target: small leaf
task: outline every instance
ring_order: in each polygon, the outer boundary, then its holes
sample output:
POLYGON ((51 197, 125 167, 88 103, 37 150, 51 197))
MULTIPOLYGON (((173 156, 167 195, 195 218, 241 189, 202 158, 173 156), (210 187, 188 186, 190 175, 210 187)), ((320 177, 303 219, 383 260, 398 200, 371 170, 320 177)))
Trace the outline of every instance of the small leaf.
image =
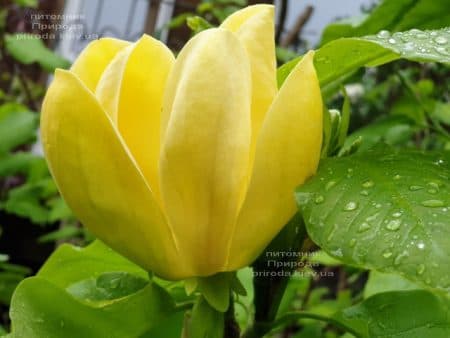
POLYGON ((229 306, 231 287, 233 279, 233 273, 220 273, 209 277, 197 278, 198 282, 198 290, 209 304, 215 309, 220 312, 225 312, 229 306))
POLYGON ((364 151, 374 147, 377 143, 383 143, 394 146, 396 145, 400 145, 408 140, 410 140, 412 135, 420 129, 416 125, 415 127, 414 121, 404 116, 396 115, 393 115, 380 118, 368 125, 359 129, 347 137, 343 146, 340 151, 340 154, 347 153, 349 149, 353 147, 354 142, 360 139, 359 143, 358 151, 364 151))
POLYGON ((5 35, 5 47, 9 54, 18 61, 24 64, 28 64, 37 63, 45 69, 46 71, 51 72, 58 68, 67 68, 71 65, 69 61, 56 54, 45 46, 41 39, 37 36, 23 33, 17 33, 15 34, 9 34, 5 35))
POLYGON ((409 279, 431 287, 446 289, 450 288, 450 267, 447 260, 450 255, 450 230, 448 223, 450 212, 450 152, 427 153, 411 150, 396 151, 384 146, 372 150, 345 157, 327 159, 323 161, 316 176, 297 189, 297 201, 303 214, 308 232, 312 240, 328 253, 344 263, 378 271, 401 274, 409 279))
POLYGON ((202 297, 200 297, 196 303, 193 309, 188 328, 187 337, 191 337, 218 338, 223 338, 224 330, 224 314, 213 307, 211 307, 209 302, 202 297))
POLYGON ((18 146, 31 143, 35 140, 38 123, 38 118, 37 114, 26 110, 19 110, 16 105, 5 105, 0 108, 0 155, 12 150, 18 146))

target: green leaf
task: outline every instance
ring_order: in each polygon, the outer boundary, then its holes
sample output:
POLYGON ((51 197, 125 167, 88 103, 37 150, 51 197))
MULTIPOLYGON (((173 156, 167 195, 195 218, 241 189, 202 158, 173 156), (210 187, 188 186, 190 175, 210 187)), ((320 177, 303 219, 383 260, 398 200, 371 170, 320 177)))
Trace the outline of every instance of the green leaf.
POLYGON ((50 338, 71 337, 94 337, 98 338, 147 337, 148 332, 161 331, 161 325, 175 313, 175 304, 167 291, 154 282, 149 282, 147 272, 127 260, 97 240, 85 248, 81 248, 66 244, 61 245, 52 255, 35 277, 25 279, 18 287, 13 296, 10 313, 13 331, 10 337, 46 337, 50 338))
POLYGON ((177 338, 181 337, 181 335, 184 323, 184 312, 177 312, 162 322, 157 326, 153 328, 141 337, 138 338, 173 338, 171 337, 177 338))
POLYGON ((4 177, 19 174, 23 175, 27 175, 33 162, 38 161, 42 161, 42 158, 28 152, 16 152, 14 153, 7 154, 4 156, 0 157, 0 177, 4 177))
POLYGON ((38 0, 13 0, 15 1, 13 2, 22 7, 30 7, 34 8, 38 6, 38 0))
POLYGON ((110 303, 116 299, 125 297, 134 293, 142 289, 148 284, 148 280, 142 278, 125 272, 106 272, 95 278, 90 278, 70 285, 66 290, 75 298, 81 301, 97 306, 103 306, 110 303))
POLYGON ((161 288, 152 282, 139 291, 128 296, 117 299, 102 307, 93 307, 79 301, 63 289, 40 277, 33 277, 25 280, 18 286, 12 298, 10 314, 12 322, 12 337, 16 338, 29 337, 44 337, 49 338, 72 337, 119 338, 128 337, 138 337, 157 325, 171 314, 173 310, 173 304, 167 293, 161 288))
POLYGON ((395 32, 407 30, 412 28, 421 29, 438 29, 443 27, 450 26, 450 15, 448 11, 448 0, 436 0, 432 1, 426 0, 384 0, 362 21, 356 24, 344 22, 339 22, 331 24, 324 29, 322 36, 322 44, 343 37, 354 37, 377 33, 382 30, 390 30, 395 32))
POLYGON ((200 297, 193 308, 192 313, 190 320, 187 337, 219 338, 223 338, 224 328, 224 314, 216 310, 210 306, 209 302, 202 297, 200 297))
POLYGON ((5 153, 21 145, 28 144, 35 140, 38 123, 38 115, 35 113, 21 109, 15 105, 8 104, 1 107, 0 112, 0 154, 5 153))
POLYGON ((404 116, 398 115, 393 115, 391 116, 386 116, 378 119, 364 127, 359 129, 347 137, 343 146, 340 152, 341 154, 347 152, 352 146, 352 145, 356 140, 361 139, 361 142, 358 151, 365 151, 371 148, 381 142, 394 146, 403 144, 407 141, 411 139, 411 136, 420 129, 414 125, 414 121, 404 116))
POLYGON ((35 224, 43 224, 48 222, 49 218, 49 210, 42 202, 43 199, 51 195, 56 194, 56 187, 53 180, 49 177, 33 183, 28 182, 22 185, 9 190, 7 199, 2 206, 7 212, 31 219, 35 224))
POLYGON ((368 337, 423 338, 446 338, 450 336, 450 316, 448 300, 439 297, 425 290, 413 290, 411 291, 396 291, 377 294, 367 299, 359 304, 346 309, 340 312, 334 316, 335 319, 351 327, 363 337, 368 337))
POLYGON ((329 254, 345 263, 383 272, 402 273, 408 279, 433 287, 446 289, 450 288, 450 267, 447 260, 450 254, 449 230, 448 223, 450 211, 450 152, 425 153, 412 150, 393 150, 384 146, 372 150, 346 157, 328 159, 323 161, 316 176, 298 189, 296 195, 299 207, 303 213, 308 233, 313 241, 329 254))
POLYGON ((82 248, 67 244, 60 245, 38 272, 38 276, 49 280, 54 284, 64 289, 77 282, 91 278, 98 278, 103 274, 108 272, 117 271, 126 272, 145 279, 149 276, 146 271, 136 265, 114 251, 98 240, 86 247, 82 248))
POLYGON ((212 276, 207 277, 197 278, 198 284, 198 290, 209 304, 211 307, 220 312, 224 312, 228 309, 231 291, 231 287, 235 276, 231 273, 219 273, 212 276))
POLYGON ((201 17, 197 16, 190 16, 186 18, 186 22, 189 28, 196 34, 202 31, 210 28, 213 27, 210 23, 201 17))
POLYGON ((420 286, 398 275, 392 274, 381 273, 376 271, 371 271, 367 282, 364 289, 364 298, 367 298, 373 295, 389 291, 398 291, 407 290, 420 289, 420 286))
MULTIPOLYGON (((344 38, 332 41, 317 50, 314 57, 314 62, 324 97, 326 97, 333 93, 339 86, 339 84, 358 69, 364 66, 376 66, 390 62, 400 58, 417 61, 450 63, 450 28, 438 30, 426 31, 413 30, 401 33, 397 33, 391 38, 381 36, 369 36, 358 38, 344 38), (391 43, 391 39, 394 39, 395 43, 391 43), (440 43, 435 41, 445 42, 440 43)), ((279 86, 280 86, 301 58, 297 58, 280 67, 277 74, 279 86)))
POLYGON ((56 54, 45 46, 39 36, 22 33, 18 33, 14 34, 9 34, 5 35, 5 47, 9 54, 18 61, 24 64, 28 64, 37 63, 45 69, 46 71, 51 72, 58 68, 67 68, 71 65, 69 61, 56 54))

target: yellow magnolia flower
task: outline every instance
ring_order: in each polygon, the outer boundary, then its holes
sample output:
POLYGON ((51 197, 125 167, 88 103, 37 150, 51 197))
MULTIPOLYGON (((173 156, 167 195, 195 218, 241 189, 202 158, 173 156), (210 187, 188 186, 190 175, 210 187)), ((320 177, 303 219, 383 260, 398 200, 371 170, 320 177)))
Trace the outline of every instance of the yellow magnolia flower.
POLYGON ((281 89, 277 90, 273 13, 273 6, 255 5, 234 13, 220 27, 203 31, 191 39, 182 50, 176 60, 170 50, 157 40, 145 35, 139 41, 132 43, 110 38, 103 38, 88 45, 68 71, 58 70, 45 98, 42 113, 42 140, 50 169, 65 200, 83 224, 108 245, 141 266, 167 279, 179 279, 235 270, 251 263, 296 211, 293 190, 315 172, 318 165, 322 133, 322 105, 320 89, 312 61, 313 53, 308 53, 288 77, 281 89))

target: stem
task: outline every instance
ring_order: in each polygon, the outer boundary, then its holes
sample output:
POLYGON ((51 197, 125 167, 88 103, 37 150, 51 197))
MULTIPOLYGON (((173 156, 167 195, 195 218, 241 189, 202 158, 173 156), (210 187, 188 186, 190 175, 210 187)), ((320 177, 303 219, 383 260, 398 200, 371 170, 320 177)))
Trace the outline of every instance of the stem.
MULTIPOLYGON (((286 267, 275 267, 268 265, 267 253, 280 252, 289 252, 296 253, 304 250, 305 239, 307 238, 305 227, 301 215, 297 214, 293 218, 271 243, 263 254, 258 259, 253 266, 255 274, 253 282, 255 295, 254 299, 255 313, 254 323, 244 334, 243 338, 254 338, 264 336, 271 328, 271 323, 275 320, 278 310, 280 304, 291 275, 295 270, 294 265, 286 267), (269 272, 269 275, 264 273, 269 272)), ((296 258, 292 258, 285 257, 287 262, 294 262, 296 258)))
POLYGON ((230 304, 228 309, 225 315, 224 336, 224 338, 239 338, 240 336, 240 329, 235 317, 234 301, 232 295, 230 298, 230 304))
POLYGON ((305 318, 309 319, 313 319, 329 323, 352 334, 356 337, 362 337, 359 333, 352 328, 341 322, 333 318, 320 315, 315 313, 305 312, 289 312, 284 315, 272 323, 268 332, 280 326, 290 322, 294 322, 299 319, 303 319, 305 318))

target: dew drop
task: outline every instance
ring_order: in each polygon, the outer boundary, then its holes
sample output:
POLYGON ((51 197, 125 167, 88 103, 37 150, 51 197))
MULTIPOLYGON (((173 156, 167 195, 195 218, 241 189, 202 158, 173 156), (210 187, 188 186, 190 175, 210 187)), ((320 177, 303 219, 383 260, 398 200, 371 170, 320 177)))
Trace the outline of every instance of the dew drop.
POLYGON ((336 181, 332 181, 334 180, 330 181, 326 184, 325 189, 327 191, 329 190, 336 185, 336 181))
POLYGON ((440 200, 428 200, 421 202, 421 205, 427 207, 442 207, 444 206, 444 202, 440 200))
POLYGON ((406 52, 410 52, 414 50, 415 50, 415 44, 412 42, 408 42, 403 45, 403 51, 406 52))
POLYGON ((379 215, 379 213, 376 213, 366 218, 366 222, 371 222, 375 220, 376 220, 376 219, 379 215))
POLYGON ((388 251, 387 251, 383 253, 383 257, 387 259, 388 258, 392 256, 392 252, 388 251))
POLYGON ((404 251, 396 257, 394 261, 394 265, 399 265, 403 259, 409 256, 408 252, 406 251, 404 251))
POLYGON ((352 238, 349 243, 350 248, 351 247, 354 247, 356 243, 356 239, 354 238, 352 238))
POLYGON ((391 38, 387 41, 391 44, 394 44, 398 42, 393 38, 391 38))
POLYGON ((436 47, 435 48, 435 49, 438 53, 443 55, 447 55, 449 54, 446 48, 442 46, 438 46, 436 47))
POLYGON ((446 38, 442 36, 437 36, 439 37, 434 38, 434 41, 438 44, 442 45, 447 43, 448 42, 447 38, 446 38))
POLYGON ((369 194, 370 193, 366 190, 363 190, 359 193, 364 196, 368 196, 369 194))
POLYGON ((424 273, 425 269, 425 268, 424 264, 419 264, 416 270, 416 271, 418 275, 422 275, 424 273))
POLYGON ((428 189, 427 192, 431 194, 436 194, 438 191, 436 189, 432 188, 430 189, 428 189))
POLYGON ((428 35, 427 37, 427 34, 421 32, 417 32, 419 33, 416 33, 415 37, 418 39, 423 39, 421 40, 426 39, 427 39, 428 35))
POLYGON ((422 190, 423 188, 422 186, 414 185, 413 185, 409 187, 409 190, 414 191, 422 190))
POLYGON ((402 216, 402 213, 400 212, 396 212, 392 214, 393 217, 398 218, 402 216))
POLYGON ((370 188, 374 186, 374 182, 370 180, 365 181, 362 185, 365 188, 370 188))
POLYGON ((319 195, 315 198, 314 202, 317 204, 320 204, 324 202, 325 198, 324 200, 324 196, 320 195, 319 195))
POLYGON ((358 208, 358 204, 355 202, 351 201, 347 203, 344 207, 344 211, 353 211, 357 209, 358 208))
POLYGON ((395 179, 393 180, 398 180, 402 177, 398 174, 393 177, 395 179))
POLYGON ((365 232, 366 231, 370 229, 371 227, 369 223, 365 222, 363 222, 359 227, 357 231, 359 233, 365 232))
POLYGON ((377 34, 378 39, 379 38, 385 39, 390 37, 391 36, 390 32, 386 30, 383 30, 381 31, 377 34))
POLYGON ((421 240, 417 245, 417 247, 421 250, 423 250, 425 247, 425 242, 424 244, 421 240))
POLYGON ((333 256, 338 257, 343 257, 342 249, 340 248, 337 249, 330 252, 333 256))
POLYGON ((401 222, 400 220, 396 219, 394 220, 389 221, 387 225, 386 224, 386 229, 387 229, 391 231, 396 231, 400 228, 401 222))

